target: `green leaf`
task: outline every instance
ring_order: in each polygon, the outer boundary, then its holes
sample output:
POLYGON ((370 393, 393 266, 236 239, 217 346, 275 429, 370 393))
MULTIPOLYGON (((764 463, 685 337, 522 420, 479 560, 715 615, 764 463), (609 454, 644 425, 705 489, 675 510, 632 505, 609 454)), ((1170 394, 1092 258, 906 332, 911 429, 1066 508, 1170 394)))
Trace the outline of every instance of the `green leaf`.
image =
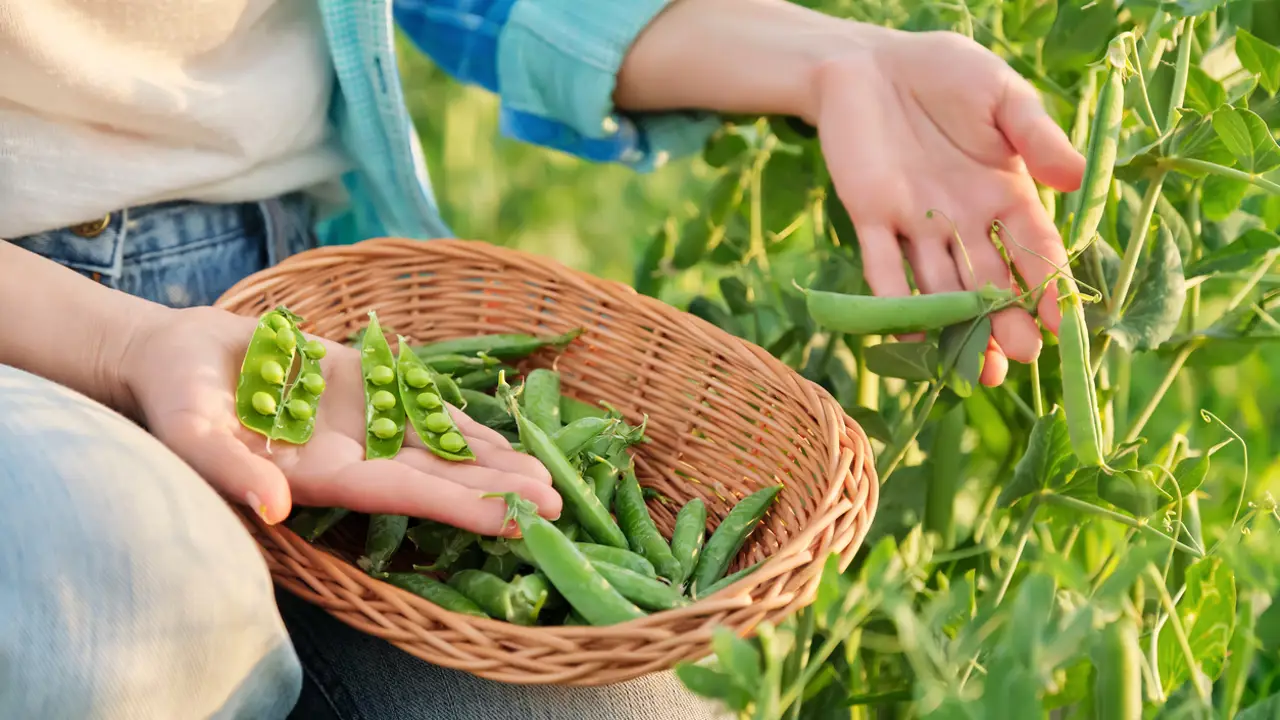
POLYGON ((1235 716, 1234 720, 1273 720, 1280 716, 1280 695, 1272 695, 1264 700, 1247 707, 1235 716))
MULTIPOLYGON (((1187 569, 1185 591, 1176 609, 1186 632, 1194 659, 1211 682, 1217 678, 1222 671, 1235 620, 1236 593, 1234 573, 1220 558, 1204 558, 1187 569)), ((1161 629, 1157 644, 1157 656, 1161 680, 1166 693, 1172 692, 1191 677, 1191 671, 1171 628, 1166 625, 1161 629)))
POLYGON ((872 409, 860 406, 852 406, 844 408, 846 412, 861 427, 868 437, 887 443, 891 442, 893 437, 892 430, 888 423, 880 413, 872 409))
POLYGON ((759 686, 761 678, 761 659, 757 650, 752 644, 724 626, 717 626, 712 633, 712 647, 720 667, 739 688, 751 692, 759 686))
POLYGON ((675 672, 678 679, 694 694, 706 698, 720 700, 732 710, 740 712, 746 709, 753 699, 751 695, 735 685, 733 681, 727 674, 705 666, 684 662, 676 665, 675 672))
POLYGON ((1003 3, 1003 12, 1002 25, 1006 38, 1014 42, 1026 42, 1038 40, 1046 35, 1052 28, 1058 12, 1058 0, 1010 0, 1003 3))
POLYGON ((1203 115, 1211 113, 1227 103, 1227 95, 1223 86, 1197 65, 1190 65, 1188 74, 1185 99, 1185 106, 1203 115))
POLYGON ((1156 244, 1147 258, 1138 280, 1134 286, 1133 301, 1124 312, 1118 323, 1107 331, 1118 344, 1130 352, 1148 351, 1156 348, 1172 336, 1181 317, 1186 295, 1185 281, 1181 259, 1172 233, 1167 225, 1161 223, 1156 244))
POLYGON ((1096 61, 1102 54, 1107 45, 1115 34, 1117 23, 1117 10, 1115 0, 1101 0, 1089 3, 1069 2, 1060 4, 1053 26, 1046 38, 1043 47, 1043 60, 1050 69, 1078 72, 1080 68, 1096 61))
POLYGON ((722 168, 729 165, 746 153, 749 148, 747 141, 739 133, 728 127, 722 127, 709 138, 703 152, 703 159, 709 165, 716 168, 722 168))
POLYGON ((1038 673, 1020 663, 1009 653, 1001 652, 989 663, 981 697, 984 709, 976 717, 993 718, 1040 718, 1045 716, 1041 695, 1042 688, 1038 673))
POLYGON ((1217 448, 1213 448, 1196 458, 1186 458, 1180 461, 1174 470, 1173 475, 1180 491, 1184 498, 1197 490, 1203 483, 1207 476, 1211 463, 1211 456, 1217 448))
MULTIPOLYGON (((1178 124, 1177 129, 1169 142, 1168 156, 1199 160, 1227 166, 1235 165, 1235 157, 1218 135, 1213 124, 1214 114, 1202 115, 1190 110, 1184 110, 1178 124)), ((1195 177, 1203 173, 1183 173, 1195 177)))
POLYGON ((1262 229, 1251 229, 1229 244, 1205 255, 1186 269, 1185 275, 1188 279, 1208 275, 1247 270, 1280 248, 1280 235, 1262 229))
POLYGON ((1226 219, 1239 209, 1244 197, 1250 188, 1252 184, 1241 180, 1220 175, 1209 175, 1204 178, 1201 206, 1203 217, 1211 222, 1219 222, 1226 219))
POLYGON ((1098 475, 1097 482, 1098 496, 1102 499, 1138 518, 1150 517, 1167 499, 1156 487, 1154 474, 1146 468, 1132 470, 1127 470, 1110 474, 1102 473, 1098 475))
POLYGON ((727 312, 723 306, 704 296, 697 296, 690 301, 687 312, 704 320, 738 337, 742 336, 743 330, 737 319, 727 312))
MULTIPOLYGON (((1193 243, 1193 238, 1185 219, 1178 209, 1174 207, 1165 194, 1161 193, 1157 202, 1156 214, 1169 228, 1173 232, 1175 241, 1180 254, 1184 256, 1191 254, 1193 243)), ((1114 287, 1114 276, 1109 286, 1114 287)))
POLYGON ((978 384, 991 334, 991 322, 989 316, 981 316, 971 321, 947 327, 941 333, 939 348, 943 360, 940 368, 945 374, 947 387, 959 397, 966 398, 972 394, 974 387, 978 384))
POLYGON ((883 377, 891 377, 921 382, 935 379, 938 365, 938 351, 934 344, 927 342, 891 342, 871 346, 865 350, 865 362, 870 371, 883 377))
POLYGON ((795 221, 797 217, 807 210, 812 184, 812 171, 803 154, 776 150, 770 156, 762 171, 761 178, 762 219, 764 230, 779 234, 795 221))
POLYGON ((1013 653, 1020 663, 1028 667, 1035 667, 1036 654, 1043 642, 1043 635, 1050 622, 1055 606, 1056 585, 1052 576, 1038 571, 1022 581, 1015 598, 1005 634, 1004 649, 1013 653))
POLYGON ((1000 493, 997 504, 1007 507, 1020 499, 1041 489, 1055 487, 1077 464, 1071 446, 1065 415, 1061 407, 1055 407, 1052 412, 1038 418, 1033 426, 1026 451, 1015 467, 1012 481, 1000 493))
POLYGON ((720 279, 719 284, 720 291, 731 313, 737 316, 752 313, 753 303, 749 298, 750 290, 742 280, 733 276, 727 276, 720 279))
POLYGON ((833 552, 827 557, 812 608, 820 627, 825 628, 830 627, 831 623, 838 619, 841 602, 847 594, 849 582, 839 570, 840 559, 839 554, 833 552))
POLYGON ((1233 153, 1241 169, 1247 173, 1259 174, 1267 172, 1280 166, 1280 149, 1263 119, 1250 110, 1231 107, 1224 107, 1215 112, 1212 117, 1213 127, 1218 136, 1229 151, 1233 153))
POLYGON ((1280 89, 1280 49, 1263 41, 1243 28, 1238 28, 1236 35, 1236 53, 1244 68, 1259 76, 1260 83, 1273 97, 1280 89))

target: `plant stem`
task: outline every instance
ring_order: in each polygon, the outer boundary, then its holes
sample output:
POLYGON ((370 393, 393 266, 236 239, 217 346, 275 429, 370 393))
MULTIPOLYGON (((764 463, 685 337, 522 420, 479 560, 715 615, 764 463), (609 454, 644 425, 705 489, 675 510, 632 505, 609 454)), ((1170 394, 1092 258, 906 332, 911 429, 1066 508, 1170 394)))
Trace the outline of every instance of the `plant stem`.
POLYGON ((1033 359, 1030 365, 1030 378, 1032 394, 1033 406, 1037 418, 1043 416, 1045 412, 1043 393, 1041 385, 1038 357, 1033 359))
POLYGON ((1187 17, 1180 21, 1182 36, 1180 40, 1179 50, 1167 113, 1166 127, 1172 128, 1176 122, 1177 115, 1185 100, 1194 34, 1194 17, 1187 17))
POLYGON ((1147 523, 1072 497, 1046 492, 1040 496, 1044 501, 1106 518, 1118 523, 1145 533, 1150 534, 1172 544, 1179 550, 1197 557, 1203 557, 1205 554, 1172 538, 1147 523))
POLYGON ((1122 311, 1133 280, 1151 222, 1166 176, 1161 170, 1151 180, 1138 213, 1135 219, 1125 251, 1122 263, 1111 298, 1111 304, 1108 309, 1110 318, 1113 322, 1122 311))
POLYGON ((905 456, 911 444, 922 430, 944 386, 942 381, 933 383, 932 389, 926 397, 920 407, 916 409, 909 434, 904 437, 895 436, 894 441, 886 450, 877 464, 877 473, 882 486, 896 469, 905 456))
MULTIPOLYGON (((1187 220, 1190 232, 1193 238, 1201 237, 1202 227, 1200 209, 1202 186, 1202 182, 1197 180, 1193 183, 1189 193, 1188 204, 1188 215, 1187 220)), ((1186 333, 1193 333, 1196 328, 1196 320, 1199 314, 1201 295, 1201 287, 1198 283, 1189 288, 1186 308, 1187 310, 1185 328, 1186 333)), ((1201 252, 1200 243, 1192 243, 1190 260, 1194 262, 1200 258, 1201 252)))
POLYGON ((1218 175, 1248 183, 1269 193, 1280 195, 1280 185, 1262 176, 1211 162, 1189 158, 1166 158, 1159 161, 1158 167, 1165 170, 1200 172, 1218 175))
POLYGON ((1204 678, 1197 659, 1192 651, 1185 631, 1173 600, 1168 591, 1164 579, 1154 566, 1148 566, 1147 573, 1153 584, 1168 618, 1169 624, 1172 628, 1181 651, 1192 676, 1191 680, 1193 688, 1197 697, 1206 708, 1210 707, 1209 695, 1204 686, 1204 678))
POLYGON ((1016 532, 1016 543, 1013 557, 1002 578, 1000 586, 995 597, 994 604, 1000 605, 1009 588, 1034 524, 1034 520, 1042 496, 1034 496, 1029 502, 1024 516, 1016 532))
POLYGON ((1126 434, 1123 442, 1127 443, 1135 441, 1156 410, 1189 357, 1202 344, 1198 338, 1186 343, 1179 349, 1160 384, 1137 417, 1126 434))

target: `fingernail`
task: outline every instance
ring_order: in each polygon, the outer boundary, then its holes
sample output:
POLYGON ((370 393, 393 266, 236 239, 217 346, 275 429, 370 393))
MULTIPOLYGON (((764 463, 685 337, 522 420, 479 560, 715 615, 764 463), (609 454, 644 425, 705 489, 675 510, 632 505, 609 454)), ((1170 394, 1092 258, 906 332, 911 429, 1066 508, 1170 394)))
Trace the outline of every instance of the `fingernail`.
POLYGON ((249 491, 246 495, 246 502, 249 507, 255 511, 262 520, 268 524, 271 524, 266 515, 267 509, 265 505, 253 491, 249 491))

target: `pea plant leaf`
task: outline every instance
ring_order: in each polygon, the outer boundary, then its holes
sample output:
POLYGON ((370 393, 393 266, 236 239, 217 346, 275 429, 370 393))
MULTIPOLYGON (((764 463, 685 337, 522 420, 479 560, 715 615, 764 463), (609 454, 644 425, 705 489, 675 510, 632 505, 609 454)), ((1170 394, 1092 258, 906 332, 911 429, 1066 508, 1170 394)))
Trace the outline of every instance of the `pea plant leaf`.
POLYGON ((844 408, 847 414, 854 419, 869 437, 885 443, 891 442, 893 434, 891 428, 888 423, 880 413, 872 409, 855 405, 844 408))
POLYGON ((720 279, 718 284, 722 295, 731 313, 735 315, 743 315, 751 313, 753 304, 750 298, 750 290, 742 280, 733 276, 727 276, 720 279))
POLYGON ((1138 518, 1145 518, 1150 516, 1168 500, 1155 485, 1155 476, 1151 470, 1143 468, 1108 474, 1102 473, 1097 476, 1097 491, 1100 498, 1138 518))
POLYGON ((1244 197, 1250 188, 1250 184, 1244 181, 1220 175, 1209 175, 1204 179, 1203 184, 1201 208, 1203 217, 1213 222, 1219 222, 1225 220, 1238 210, 1244 197))
POLYGON ((1224 86, 1197 65, 1190 65, 1188 74, 1185 99, 1185 106, 1203 115, 1211 113, 1227 103, 1227 94, 1224 86))
POLYGON ((1116 4, 1114 0, 1101 0, 1087 4, 1073 1, 1060 4, 1051 30, 1045 38, 1043 49, 1044 62, 1050 69, 1066 69, 1075 70, 1095 61, 1102 53, 1115 33, 1117 22, 1116 4))
POLYGON ((1181 494, 1185 497, 1198 490, 1205 480, 1210 469, 1212 455, 1232 441, 1228 440, 1210 448, 1198 457, 1185 458, 1179 462, 1174 470, 1173 474, 1181 494))
POLYGON ((1225 146, 1235 157, 1240 169, 1248 173, 1259 174, 1267 172, 1280 166, 1280 148, 1263 119, 1250 110, 1231 107, 1224 107, 1215 112, 1212 117, 1213 128, 1225 146))
POLYGON ((761 659, 757 650, 751 643, 735 634, 732 630, 724 626, 717 626, 712 632, 712 647, 719 666, 738 687, 746 691, 751 691, 759 686, 761 678, 761 659))
POLYGON ((920 382, 933 380, 937 377, 938 359, 937 347, 931 342, 894 342, 875 345, 865 349, 865 362, 870 371, 883 377, 891 377, 920 382))
POLYGON ((812 185, 812 170, 801 153, 775 150, 770 156, 761 173, 762 215, 763 226, 766 231, 780 233, 790 226, 807 209, 812 185))
POLYGON ((968 322, 947 327, 942 331, 939 344, 942 361, 940 369, 946 379, 947 386, 959 397, 966 398, 972 394, 974 387, 978 384, 991 334, 991 322, 989 316, 981 316, 968 322))
MULTIPOLYGON (((1188 109, 1184 109, 1176 130, 1169 141, 1168 156, 1205 161, 1228 166, 1235 165, 1235 157, 1219 136, 1214 125, 1215 114, 1200 114, 1188 109)), ((1193 177, 1199 174, 1194 172, 1187 172, 1193 177)))
POLYGON ((702 697, 721 701, 732 710, 740 712, 746 709, 753 699, 751 694, 738 687, 728 674, 713 668, 691 663, 685 662, 677 665, 675 671, 678 678, 691 692, 702 697))
POLYGON ((1180 255, 1171 231, 1162 223, 1158 232, 1157 242, 1147 259, 1138 281, 1134 287, 1133 300, 1117 324, 1107 331, 1116 343, 1132 352, 1153 350, 1170 338, 1176 329, 1181 316, 1186 296, 1185 279, 1180 255))
POLYGON ((1078 465, 1071 445, 1065 414, 1061 407, 1055 407, 1053 411, 1038 418, 1032 428, 1026 451, 1015 467, 1012 481, 1001 492, 997 501, 1000 506, 1008 507, 1018 500, 1043 488, 1053 488, 1078 465))
POLYGON ((1232 242, 1203 256, 1186 268, 1185 275, 1188 279, 1222 273, 1243 271, 1253 267, 1260 261, 1280 249, 1280 236, 1273 232, 1259 229, 1251 229, 1232 242))
MULTIPOLYGON (((1223 669, 1236 615, 1236 591, 1234 573, 1221 559, 1214 557, 1200 560, 1187 571, 1185 592, 1177 608, 1195 660, 1210 681, 1215 680, 1223 669)), ((1172 630, 1166 623, 1158 637, 1156 654, 1163 686, 1167 694, 1176 689, 1191 677, 1191 671, 1172 630)))
MULTIPOLYGON (((1102 287, 1113 287, 1120 272, 1121 259, 1113 246, 1099 238, 1082 253, 1074 271, 1082 284, 1095 291, 1102 287)), ((1085 307, 1086 322, 1091 331, 1105 330, 1108 320, 1106 311, 1101 303, 1087 303, 1085 307)))
MULTIPOLYGON (((1158 198, 1156 211, 1157 215, 1169 228, 1173 233, 1176 244, 1180 253, 1185 256, 1191 253, 1193 242, 1192 235, 1184 217, 1173 205, 1163 193, 1158 198)), ((1114 284, 1114 278, 1112 278, 1112 287, 1114 284)))
POLYGON ((1003 3, 1003 15, 1002 22, 1004 33, 1009 40, 1016 42, 1024 42, 1033 41, 1045 36, 1052 28, 1058 12, 1058 0, 1013 0, 1003 3))
POLYGON ((1236 34, 1236 53, 1243 67, 1258 76, 1261 85, 1273 96, 1280 91, 1280 49, 1260 39, 1244 28, 1238 28, 1236 34))
POLYGON ((728 166, 745 154, 749 148, 746 139, 732 128, 726 125, 718 130, 708 139, 703 152, 703 160, 713 168, 722 168, 728 166))

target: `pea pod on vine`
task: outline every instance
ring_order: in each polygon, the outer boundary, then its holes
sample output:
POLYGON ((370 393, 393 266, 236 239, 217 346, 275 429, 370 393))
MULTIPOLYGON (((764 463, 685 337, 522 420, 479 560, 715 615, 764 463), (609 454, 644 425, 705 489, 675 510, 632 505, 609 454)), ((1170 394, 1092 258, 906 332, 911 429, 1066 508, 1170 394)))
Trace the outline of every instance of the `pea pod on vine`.
POLYGON ((294 362, 297 347, 296 324, 302 320, 282 305, 260 317, 243 359, 235 395, 237 418, 247 428, 270 438, 284 403, 287 381, 294 362))
POLYGON ((475 456, 453 419, 426 365, 410 348, 405 338, 399 337, 398 378, 400 396, 404 399, 404 412, 415 431, 432 453, 447 460, 458 461, 474 460, 475 456))

